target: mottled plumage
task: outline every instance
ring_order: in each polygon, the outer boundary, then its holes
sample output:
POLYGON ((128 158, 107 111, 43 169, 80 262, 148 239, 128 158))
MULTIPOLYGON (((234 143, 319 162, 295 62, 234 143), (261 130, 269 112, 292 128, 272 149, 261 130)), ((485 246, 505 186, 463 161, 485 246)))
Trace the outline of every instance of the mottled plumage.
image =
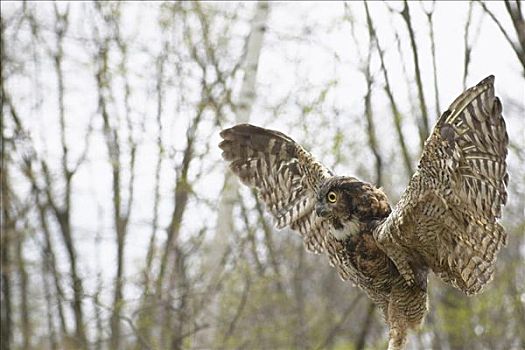
POLYGON ((470 295, 479 292, 492 277, 497 253, 506 241, 505 231, 498 222, 506 197, 507 174, 505 162, 508 140, 499 99, 494 96, 494 77, 490 76, 460 95, 439 119, 425 145, 417 170, 397 205, 392 210, 384 191, 352 177, 336 176, 290 138, 279 132, 243 124, 222 131, 221 149, 233 172, 247 185, 258 189, 259 195, 280 228, 289 227, 302 235, 307 249, 317 253, 325 253, 342 278, 359 286, 381 309, 390 328, 389 349, 399 349, 404 346, 408 329, 414 329, 421 324, 427 310, 427 274, 431 270, 447 283, 470 295))

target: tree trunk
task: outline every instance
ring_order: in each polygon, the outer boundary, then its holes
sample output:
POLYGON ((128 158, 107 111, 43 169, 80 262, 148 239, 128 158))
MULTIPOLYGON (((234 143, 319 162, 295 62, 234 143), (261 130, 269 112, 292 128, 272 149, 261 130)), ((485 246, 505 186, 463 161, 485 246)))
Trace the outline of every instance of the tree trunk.
POLYGON ((24 232, 19 232, 16 238, 16 251, 17 273, 19 276, 19 284, 20 288, 19 293, 20 312, 22 335, 22 347, 25 349, 31 349, 31 338, 32 332, 29 312, 30 308, 28 304, 29 297, 28 276, 25 260, 23 253, 23 245, 25 237, 24 232))
MULTIPOLYGON (((12 265, 10 252, 11 248, 11 241, 13 234, 13 224, 10 219, 8 210, 9 204, 8 196, 7 175, 4 169, 2 169, 1 180, 1 190, 2 194, 1 199, 2 208, 1 212, 2 220, 2 226, 1 245, 0 249, 1 253, 1 287, 2 285, 1 304, 0 343, 2 349, 11 350, 12 333, 13 327, 11 310, 12 312, 11 274, 12 265)), ((3 152, 5 150, 4 145, 4 139, 2 139, 2 168, 5 164, 5 160, 3 152)), ((2 125, 3 123, 3 112, 2 114, 2 125)))
MULTIPOLYGON (((236 110, 236 123, 248 123, 252 106, 255 100, 256 94, 256 79, 258 64, 263 42, 269 10, 269 3, 261 1, 257 3, 250 33, 247 42, 243 66, 244 70, 244 77, 236 110)), ((225 180, 223 189, 219 203, 216 230, 213 246, 214 246, 213 254, 210 258, 209 265, 214 267, 220 261, 226 248, 228 241, 228 236, 234 232, 233 215, 234 204, 237 200, 237 195, 238 182, 229 171, 225 176, 225 180)))
POLYGON ((55 20, 56 50, 53 55, 55 71, 57 79, 57 83, 60 132, 60 140, 62 148, 62 172, 65 189, 63 196, 63 207, 61 210, 54 201, 50 188, 51 188, 52 177, 46 164, 43 164, 44 171, 48 188, 46 189, 49 202, 53 209, 60 228, 70 261, 70 276, 73 288, 73 309, 75 320, 75 341, 80 348, 85 348, 87 344, 84 326, 82 301, 83 297, 83 292, 82 281, 79 275, 77 265, 77 255, 74 247, 72 229, 70 220, 71 216, 71 181, 75 171, 70 170, 68 164, 69 160, 66 136, 65 111, 65 87, 63 73, 63 41, 68 28, 69 20, 69 6, 63 15, 59 13, 57 5, 54 3, 55 20))
MULTIPOLYGON (((249 36, 246 43, 246 48, 243 65, 244 77, 241 87, 239 100, 236 106, 236 123, 247 123, 249 120, 251 109, 256 97, 256 78, 259 59, 263 44, 264 34, 266 30, 266 25, 269 12, 270 2, 259 1, 256 6, 249 36)), ((220 263, 228 247, 229 238, 234 232, 234 224, 233 213, 234 205, 238 198, 238 180, 232 176, 231 172, 227 171, 225 175, 224 184, 218 206, 215 236, 211 245, 214 247, 207 263, 210 268, 209 276, 219 276, 215 272, 221 265, 220 263)), ((214 337, 211 335, 204 335, 204 337, 214 337)), ((210 338, 204 342, 212 341, 210 338)), ((216 305, 212 303, 212 308, 216 305)), ((212 313, 216 312, 212 309, 212 313)))

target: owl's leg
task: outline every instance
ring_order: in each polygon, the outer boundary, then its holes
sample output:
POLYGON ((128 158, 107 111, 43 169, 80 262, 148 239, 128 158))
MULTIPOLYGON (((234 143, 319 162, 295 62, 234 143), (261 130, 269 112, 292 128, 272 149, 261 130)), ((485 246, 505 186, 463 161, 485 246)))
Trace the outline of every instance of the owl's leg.
POLYGON ((408 323, 404 317, 403 313, 394 305, 395 301, 391 301, 389 306, 388 315, 389 331, 389 335, 388 350, 403 350, 406 344, 408 332, 408 323))
POLYGON ((405 348, 407 336, 407 330, 400 327, 396 327, 398 328, 391 328, 389 332, 389 336, 388 349, 386 350, 402 350, 405 348))
POLYGON ((428 294, 417 287, 408 288, 400 275, 398 276, 392 287, 391 293, 389 297, 388 307, 385 314, 389 328, 389 341, 388 350, 400 350, 404 349, 406 343, 409 330, 417 330, 421 325, 428 309, 428 294))

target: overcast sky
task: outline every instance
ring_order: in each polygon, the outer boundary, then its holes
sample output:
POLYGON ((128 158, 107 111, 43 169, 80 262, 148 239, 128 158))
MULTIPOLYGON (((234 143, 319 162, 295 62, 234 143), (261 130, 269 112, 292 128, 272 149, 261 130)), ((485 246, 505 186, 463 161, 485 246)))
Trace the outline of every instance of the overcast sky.
MULTIPOLYGON (((250 118, 253 123, 285 132, 310 147, 317 154, 327 153, 326 141, 335 126, 343 128, 349 139, 348 146, 365 147, 362 125, 353 125, 347 117, 363 115, 363 98, 366 92, 365 79, 360 71, 368 44, 366 20, 362 3, 349 3, 350 12, 356 22, 357 44, 351 39, 349 22, 344 19, 345 9, 342 2, 272 3, 269 21, 257 75, 257 99, 250 118), (306 125, 298 125, 298 109, 293 100, 306 101, 315 97, 322 88, 332 84, 322 109, 308 116, 306 125), (291 95, 291 100, 282 107, 277 119, 271 110, 291 95), (316 130, 317 139, 305 138, 304 127, 316 130), (322 127, 320 114, 332 118, 331 125, 322 127)), ((92 139, 88 162, 75 177, 74 223, 83 264, 82 272, 93 279, 98 266, 102 266, 105 279, 113 277, 115 251, 109 199, 111 182, 106 149, 100 134, 92 139), (102 248, 94 253, 95 232, 101 232, 102 248)), ((512 103, 522 106, 525 96, 524 80, 518 60, 494 22, 475 4, 473 8, 469 41, 473 43, 467 86, 472 86, 490 74, 496 75, 496 93, 501 97, 511 140, 524 149, 524 116, 508 106, 512 103)), ((90 19, 82 2, 70 3, 73 16, 66 46, 67 124, 73 155, 78 154, 84 145, 83 135, 90 119, 97 111, 95 84, 90 64, 93 47, 82 39, 91 36, 90 19)), ((145 116, 152 119, 156 106, 151 78, 154 72, 148 52, 157 52, 161 46, 157 16, 158 4, 133 2, 126 5, 124 13, 125 37, 133 37, 130 48, 131 83, 133 88, 132 105, 135 117, 145 116)), ((9 88, 36 143, 38 151, 58 160, 60 147, 57 118, 56 85, 51 60, 42 60, 39 75, 9 81, 9 88)), ((416 159, 417 130, 411 110, 417 108, 415 83, 410 80, 412 94, 407 93, 404 69, 413 77, 410 44, 402 18, 391 14, 382 2, 370 2, 370 7, 381 44, 386 54, 386 63, 396 99, 406 117, 405 130, 416 159), (399 32, 404 60, 399 57, 394 32, 399 32)), ((442 111, 461 93, 464 61, 464 29, 469 7, 468 2, 437 2, 434 15, 439 95, 442 111)), ((128 276, 135 276, 137 261, 143 263, 150 232, 146 225, 151 219, 153 195, 154 142, 153 127, 146 126, 139 153, 136 195, 138 199, 133 209, 132 228, 129 233, 128 276)), ((432 122, 436 120, 429 35, 427 21, 420 3, 410 3, 420 55, 424 88, 432 122)), ((378 58, 375 54, 372 58, 372 72, 376 79, 373 105, 382 147, 387 151, 394 143, 388 101, 381 88, 383 84, 378 58)), ((176 92, 171 92, 167 101, 166 134, 167 143, 176 151, 184 146, 184 132, 192 112, 177 106, 176 92)), ((204 198, 216 199, 223 184, 224 167, 218 166, 198 183, 204 198)), ((173 169, 166 165, 163 175, 162 225, 166 225, 170 218, 173 169)), ((239 14, 247 22, 238 24, 233 50, 240 53, 253 11, 253 4, 246 4, 239 14)), ((360 159, 351 160, 337 166, 335 172, 353 174, 371 157, 365 151, 360 159)), ((51 3, 35 3, 36 14, 52 28, 54 15, 51 3)), ((202 124, 200 148, 208 141, 216 145, 219 141, 218 133, 211 133, 212 121, 202 124)), ((212 226, 216 220, 209 210, 193 205, 186 218, 206 217, 205 224, 212 226)), ((502 2, 488 4, 505 27, 512 28, 502 2)), ((7 18, 22 5, 16 2, 2 2, 2 16, 7 18)), ((22 61, 31 61, 30 52, 11 47, 7 49, 22 61)), ((185 234, 191 234, 203 222, 185 219, 185 234)), ((215 147, 210 150, 209 164, 219 160, 220 150, 215 147)), ((209 5, 233 10, 233 4, 214 3, 209 5)), ((405 177, 397 176, 393 168, 393 181, 406 181, 405 177)), ((402 3, 390 3, 391 7, 399 9, 402 3)), ((334 161, 328 155, 323 160, 329 164, 334 161)), ((29 34, 26 30, 19 35, 27 38, 29 34)), ((395 188, 394 198, 402 190, 395 188)), ((93 127, 101 129, 98 120, 93 127)))

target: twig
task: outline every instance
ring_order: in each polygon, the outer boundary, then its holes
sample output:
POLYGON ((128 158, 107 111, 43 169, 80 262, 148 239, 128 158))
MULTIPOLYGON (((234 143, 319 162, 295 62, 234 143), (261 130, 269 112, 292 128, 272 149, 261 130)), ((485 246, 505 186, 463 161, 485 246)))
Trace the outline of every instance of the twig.
POLYGON ((434 85, 435 103, 436 115, 441 115, 440 103, 439 99, 438 86, 437 74, 436 55, 435 39, 434 30, 433 16, 435 7, 435 0, 433 0, 431 9, 427 12, 424 8, 425 15, 426 14, 430 32, 431 49, 433 72, 434 85))
MULTIPOLYGON (((380 186, 382 183, 382 158, 377 141, 375 126, 371 101, 372 97, 372 92, 373 78, 370 69, 370 63, 372 55, 373 33, 372 29, 369 25, 369 41, 368 50, 366 54, 366 57, 360 56, 361 73, 364 75, 366 81, 367 87, 366 93, 364 97, 364 109, 365 113, 368 143, 370 149, 375 159, 375 171, 376 175, 374 181, 376 185, 380 186)), ((354 28, 354 21, 350 20, 352 38, 357 47, 358 40, 354 28)), ((346 11, 350 14, 348 6, 346 11)), ((348 14, 348 18, 351 19, 352 17, 348 14)))
MULTIPOLYGON (((119 312, 119 319, 127 323, 132 330, 136 336, 142 347, 146 349, 152 349, 151 345, 148 342, 141 334, 138 330, 133 321, 130 317, 126 316, 119 312)), ((99 300, 97 295, 93 296, 88 294, 84 294, 84 297, 88 298, 93 300, 93 305, 94 305, 107 311, 110 311, 113 315, 113 308, 109 306, 105 305, 99 300)))
POLYGON ((348 317, 357 305, 359 301, 363 296, 363 293, 358 293, 357 295, 350 305, 343 312, 341 317, 334 327, 330 330, 325 338, 316 348, 318 350, 325 349, 327 345, 331 342, 334 337, 340 330, 342 326, 348 317))
POLYGON ((390 104, 395 127, 402 153, 406 172, 408 177, 413 173, 411 158, 405 141, 405 138, 402 132, 402 124, 401 115, 393 96, 392 88, 391 88, 384 59, 384 55, 379 43, 379 39, 377 37, 371 16, 369 10, 368 5, 365 0, 364 4, 367 17, 367 23, 371 37, 375 42, 380 59, 381 64, 381 68, 385 82, 385 91, 389 99, 390 104))
POLYGON ((405 0, 404 3, 404 7, 400 14, 405 21, 409 34, 413 56, 415 73, 416 83, 418 91, 418 95, 419 99, 421 116, 421 122, 419 125, 420 143, 422 148, 424 142, 428 136, 430 128, 429 123, 428 112, 425 100, 420 69, 418 49, 416 44, 414 31, 412 25, 409 8, 407 1, 405 0))
POLYGON ((231 337, 233 333, 237 323, 244 309, 247 302, 251 285, 249 277, 247 275, 244 288, 237 308, 234 316, 231 321, 225 334, 223 338, 222 345, 220 348, 225 348, 227 340, 231 337))
POLYGON ((465 48, 464 57, 464 64, 463 81, 462 79, 463 86, 463 90, 466 90, 466 86, 467 80, 468 70, 470 62, 471 52, 472 48, 469 44, 469 31, 471 23, 472 15, 473 4, 474 3, 470 2, 469 7, 466 24, 465 23, 464 42, 464 50, 465 48))
MULTIPOLYGON (((477 0, 477 1, 486 13, 488 14, 498 27, 516 54, 518 59, 523 67, 524 71, 523 73, 525 77, 525 56, 524 51, 523 53, 524 48, 521 49, 516 45, 495 15, 491 12, 483 1, 477 0)), ((517 26, 516 28, 519 38, 523 37, 523 45, 525 45, 525 34, 519 34, 523 29, 523 24, 520 31, 520 26, 517 26)), ((508 11, 510 5, 506 4, 508 11)), ((514 18, 511 14, 511 17, 514 21, 514 18)), ((517 11, 520 12, 522 11, 517 11)))

